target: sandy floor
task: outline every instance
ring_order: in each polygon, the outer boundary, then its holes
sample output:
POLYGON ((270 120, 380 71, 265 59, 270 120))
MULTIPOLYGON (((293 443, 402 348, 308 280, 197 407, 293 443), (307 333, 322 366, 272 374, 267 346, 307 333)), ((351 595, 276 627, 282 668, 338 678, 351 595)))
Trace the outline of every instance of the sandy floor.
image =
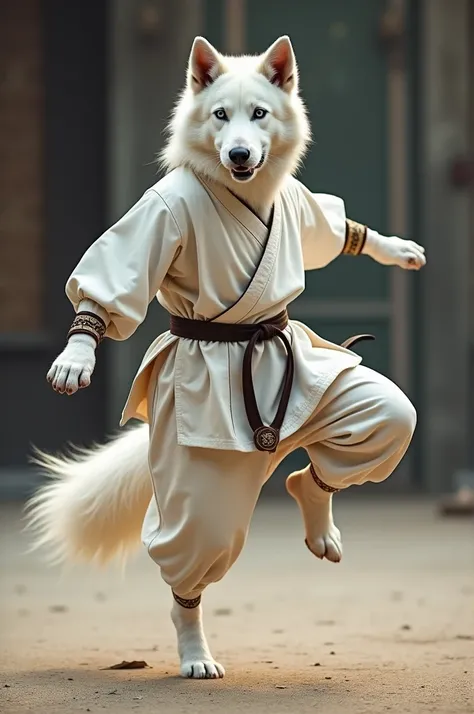
POLYGON ((153 564, 141 552, 123 577, 115 571, 103 573, 83 568, 64 576, 45 568, 37 558, 23 555, 26 542, 19 534, 18 510, 1 509, 1 613, 0 710, 6 714, 23 713, 123 712, 200 714, 204 712, 294 714, 342 714, 424 712, 451 714, 474 712, 474 522, 467 520, 437 520, 429 504, 348 502, 341 496, 336 513, 345 537, 345 557, 339 566, 315 560, 304 546, 298 515, 292 503, 259 508, 245 553, 227 578, 207 592, 207 629, 215 655, 229 671, 222 681, 190 681, 178 679, 174 635, 168 616, 170 597, 153 564), (101 669, 126 659, 146 660, 151 668, 137 671, 105 671, 101 669))

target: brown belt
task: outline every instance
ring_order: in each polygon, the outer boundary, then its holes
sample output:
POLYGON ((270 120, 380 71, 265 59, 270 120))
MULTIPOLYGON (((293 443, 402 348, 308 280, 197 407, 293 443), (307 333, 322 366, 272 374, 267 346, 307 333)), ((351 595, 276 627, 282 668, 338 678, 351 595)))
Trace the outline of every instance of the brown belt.
MULTIPOLYGON (((261 451, 275 452, 280 440, 280 432, 289 402, 294 376, 294 358, 290 341, 283 331, 288 326, 288 314, 286 310, 272 318, 268 318, 263 322, 253 324, 221 323, 210 321, 196 320, 170 315, 170 332, 178 337, 200 341, 221 342, 248 342, 244 353, 242 371, 242 385, 245 410, 249 424, 253 431, 253 437, 256 448, 261 451), (263 424, 256 400, 252 374, 252 356, 256 343, 272 339, 277 337, 281 340, 286 350, 286 363, 280 400, 275 417, 269 427, 263 424)), ((349 338, 342 345, 347 348, 362 339, 374 339, 373 335, 360 335, 349 338)))

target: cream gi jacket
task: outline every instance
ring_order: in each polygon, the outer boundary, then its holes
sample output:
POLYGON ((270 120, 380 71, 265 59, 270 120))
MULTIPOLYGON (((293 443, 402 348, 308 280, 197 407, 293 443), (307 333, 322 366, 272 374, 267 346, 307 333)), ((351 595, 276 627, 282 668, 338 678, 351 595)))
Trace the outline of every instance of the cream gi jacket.
MULTIPOLYGON (((170 313, 193 319, 235 323, 253 323, 278 314, 305 289, 305 270, 324 267, 341 253, 345 239, 345 209, 341 198, 312 193, 294 178, 288 179, 276 199, 270 232, 249 208, 222 185, 203 179, 185 167, 173 170, 144 194, 128 213, 91 245, 68 280, 65 290, 76 311, 84 298, 97 302, 111 317, 106 336, 119 341, 128 338, 145 318, 149 304, 155 296, 170 313)), ((174 391, 178 443, 182 445, 244 451, 256 450, 246 415, 241 387, 243 354, 247 343, 198 342, 179 338, 167 331, 156 338, 148 349, 135 378, 121 419, 122 426, 132 417, 148 422, 147 394, 153 365, 157 359, 160 386, 174 391)), ((298 321, 291 321, 286 331, 294 350, 296 376, 281 433, 282 440, 297 431, 312 413, 327 388, 342 371, 361 362, 359 355, 324 340, 298 321)), ((253 376, 258 406, 265 425, 275 417, 286 360, 285 349, 279 339, 258 344, 253 355, 253 376)))

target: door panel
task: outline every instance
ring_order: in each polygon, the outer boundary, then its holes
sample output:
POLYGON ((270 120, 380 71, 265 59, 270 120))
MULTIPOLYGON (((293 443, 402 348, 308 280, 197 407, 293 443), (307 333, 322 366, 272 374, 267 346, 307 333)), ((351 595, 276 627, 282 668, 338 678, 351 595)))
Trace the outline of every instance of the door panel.
MULTIPOLYGON (((280 35, 288 34, 292 41, 299 66, 301 90, 309 111, 314 141, 299 178, 314 192, 333 193, 345 199, 347 215, 384 233, 388 232, 387 125, 387 77, 386 58, 377 36, 381 12, 385 9, 385 3, 378 0, 364 0, 363 4, 347 0, 330 3, 321 0, 288 2, 281 0, 270 2, 247 3, 247 51, 260 53, 280 35)), ((390 270, 365 257, 341 257, 324 269, 307 272, 305 293, 291 305, 290 317, 303 321, 327 339, 339 342, 352 334, 368 331, 376 336, 376 342, 362 343, 355 348, 363 357, 364 363, 390 377, 391 288, 390 270)), ((286 473, 300 463, 301 455, 292 455, 280 470, 286 473)), ((281 480, 277 476, 267 490, 281 489, 281 480)))

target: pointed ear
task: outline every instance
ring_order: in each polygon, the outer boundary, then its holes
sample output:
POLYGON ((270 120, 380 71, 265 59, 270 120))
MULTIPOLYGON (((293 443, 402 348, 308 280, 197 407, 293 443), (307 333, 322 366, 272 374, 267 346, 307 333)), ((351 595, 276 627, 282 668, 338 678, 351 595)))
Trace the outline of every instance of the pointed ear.
POLYGON ((297 87, 298 81, 297 67, 294 52, 290 40, 288 36, 282 36, 273 43, 263 56, 259 71, 272 83, 280 87, 283 91, 290 92, 297 87))
POLYGON ((191 51, 188 64, 188 85, 196 94, 214 81, 222 72, 221 59, 219 53, 205 38, 197 36, 194 40, 191 51))

